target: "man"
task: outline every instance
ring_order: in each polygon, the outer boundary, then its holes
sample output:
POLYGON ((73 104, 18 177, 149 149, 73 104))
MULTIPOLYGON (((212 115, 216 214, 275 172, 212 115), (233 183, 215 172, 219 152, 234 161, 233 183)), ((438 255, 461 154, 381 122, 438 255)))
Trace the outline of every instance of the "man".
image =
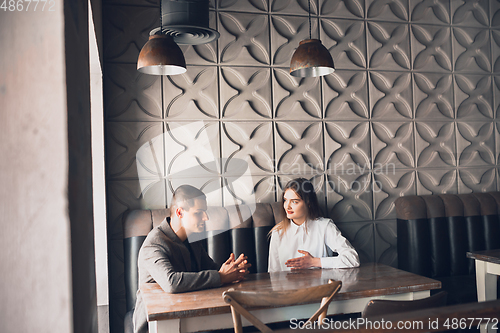
MULTIPOLYGON (((181 185, 174 193, 170 210, 172 217, 166 219, 149 233, 140 250, 138 259, 139 279, 139 284, 157 282, 165 292, 176 293, 216 287, 226 284, 242 280, 248 272, 247 268, 251 266, 242 253, 236 260, 233 253, 229 258, 220 268, 209 256, 201 244, 197 243, 189 244, 188 237, 193 234, 204 231, 205 223, 208 219, 206 197, 200 190, 188 185, 181 185)), ((148 326, 145 307, 139 290, 133 315, 134 333, 148 333, 148 326)))

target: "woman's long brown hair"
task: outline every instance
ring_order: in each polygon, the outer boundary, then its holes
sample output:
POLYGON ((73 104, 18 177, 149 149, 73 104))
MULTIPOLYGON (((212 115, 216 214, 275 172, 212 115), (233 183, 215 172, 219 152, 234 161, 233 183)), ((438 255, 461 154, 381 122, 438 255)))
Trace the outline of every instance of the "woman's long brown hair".
POLYGON ((283 210, 284 216, 283 220, 274 226, 269 233, 270 236, 274 230, 279 232, 280 237, 284 234, 289 227, 291 222, 286 216, 286 213, 284 207, 284 196, 286 191, 290 189, 292 190, 303 200, 307 207, 307 220, 313 220, 321 216, 321 209, 320 209, 314 187, 310 181, 304 178, 298 178, 289 181, 285 186, 283 190, 282 201, 282 205, 281 206, 283 210))

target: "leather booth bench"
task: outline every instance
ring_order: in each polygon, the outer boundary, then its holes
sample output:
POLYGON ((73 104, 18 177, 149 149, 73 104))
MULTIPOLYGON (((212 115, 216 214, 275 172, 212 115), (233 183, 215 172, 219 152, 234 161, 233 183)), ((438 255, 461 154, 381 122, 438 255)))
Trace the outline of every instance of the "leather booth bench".
POLYGON ((466 252, 500 248, 500 192, 483 193, 431 195, 399 197, 395 202, 397 214, 397 232, 398 268, 442 281, 442 289, 448 291, 448 303, 452 304, 472 302, 477 301, 474 260, 466 258, 466 252))
MULTIPOLYGON (((252 265, 250 273, 267 272, 268 266, 269 241, 268 234, 274 225, 282 220, 282 214, 283 210, 280 202, 274 203, 258 203, 254 205, 243 205, 223 207, 209 207, 207 212, 209 219, 206 223, 206 237, 200 240, 204 244, 207 251, 214 261, 220 265, 227 260, 232 251, 237 256, 241 253, 245 254, 252 265)), ((138 287, 138 276, 137 259, 140 248, 148 233, 170 215, 170 209, 157 209, 153 210, 131 210, 123 216, 124 238, 124 255, 126 298, 127 314, 125 318, 125 332, 130 330, 132 310, 135 306, 136 294, 138 287)))

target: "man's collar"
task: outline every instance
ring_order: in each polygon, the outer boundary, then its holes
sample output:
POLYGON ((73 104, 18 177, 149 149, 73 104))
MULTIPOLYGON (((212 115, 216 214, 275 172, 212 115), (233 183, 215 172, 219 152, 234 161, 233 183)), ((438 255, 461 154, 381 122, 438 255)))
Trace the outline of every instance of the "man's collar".
POLYGON ((174 242, 182 243, 182 242, 175 232, 173 230, 170 225, 170 218, 168 217, 166 217, 160 224, 158 227, 163 233, 167 235, 170 239, 176 241, 174 242))

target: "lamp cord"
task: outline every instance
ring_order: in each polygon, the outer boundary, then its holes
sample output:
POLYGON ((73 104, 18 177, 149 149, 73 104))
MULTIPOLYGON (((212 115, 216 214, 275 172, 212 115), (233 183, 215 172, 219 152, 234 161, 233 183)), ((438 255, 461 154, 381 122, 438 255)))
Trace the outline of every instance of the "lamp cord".
POLYGON ((163 30, 162 17, 162 2, 164 1, 160 0, 160 34, 163 34, 163 30))
POLYGON ((308 39, 312 39, 311 29, 312 31, 311 24, 311 15, 310 0, 308 0, 308 5, 309 21, 309 36, 310 38, 308 39))

